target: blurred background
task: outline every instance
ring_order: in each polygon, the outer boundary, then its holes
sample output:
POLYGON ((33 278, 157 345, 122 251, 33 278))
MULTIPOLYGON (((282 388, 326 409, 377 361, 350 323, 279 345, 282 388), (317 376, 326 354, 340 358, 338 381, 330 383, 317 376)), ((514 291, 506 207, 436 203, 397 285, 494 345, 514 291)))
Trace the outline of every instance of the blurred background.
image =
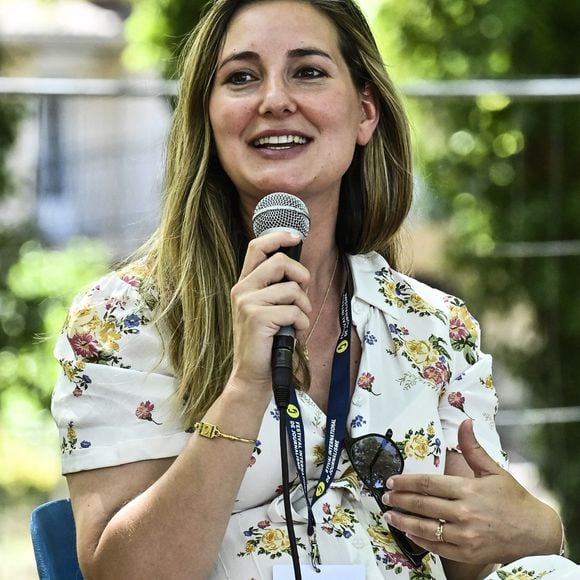
MULTIPOLYGON (((571 558, 580 562, 580 453, 580 397, 577 354, 580 350, 580 66, 579 49, 580 3, 536 0, 360 0, 374 27, 389 71, 403 93, 411 117, 416 156, 416 200, 407 230, 408 262, 416 277, 462 297, 483 326, 484 349, 494 355, 496 385, 502 406, 497 419, 514 475, 560 511, 567 527, 571 558)), ((146 239, 157 224, 162 186, 164 144, 176 91, 175 58, 185 35, 198 21, 202 0, 0 0, 0 578, 28 580, 37 577, 28 532, 30 509, 47 500, 68 495, 60 473, 58 436, 48 411, 52 386, 59 371, 50 353, 73 295, 146 239)))

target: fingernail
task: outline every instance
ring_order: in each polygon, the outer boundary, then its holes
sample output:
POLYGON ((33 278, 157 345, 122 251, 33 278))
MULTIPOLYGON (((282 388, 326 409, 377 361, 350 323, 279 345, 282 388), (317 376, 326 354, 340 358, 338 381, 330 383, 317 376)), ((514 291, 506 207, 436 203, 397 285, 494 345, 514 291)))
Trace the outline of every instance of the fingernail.
POLYGON ((393 488, 394 480, 391 478, 389 478, 386 483, 386 484, 389 489, 391 489, 393 488))
POLYGON ((387 492, 382 496, 382 499, 383 503, 390 505, 390 494, 391 493, 387 492))
POLYGON ((384 517, 388 523, 392 523, 392 515, 391 511, 387 511, 386 513, 385 511, 384 517))

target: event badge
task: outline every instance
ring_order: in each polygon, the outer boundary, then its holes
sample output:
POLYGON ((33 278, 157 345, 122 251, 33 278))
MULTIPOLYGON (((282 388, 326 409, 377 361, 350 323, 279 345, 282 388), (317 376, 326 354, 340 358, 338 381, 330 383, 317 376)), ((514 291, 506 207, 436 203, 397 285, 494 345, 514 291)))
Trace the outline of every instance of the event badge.
MULTIPOLYGON (((318 574, 311 565, 301 565, 301 572, 303 580, 365 580, 365 566, 361 565, 320 565, 320 571, 318 574)), ((277 565, 273 567, 273 580, 295 580, 294 571, 292 565, 277 565)))

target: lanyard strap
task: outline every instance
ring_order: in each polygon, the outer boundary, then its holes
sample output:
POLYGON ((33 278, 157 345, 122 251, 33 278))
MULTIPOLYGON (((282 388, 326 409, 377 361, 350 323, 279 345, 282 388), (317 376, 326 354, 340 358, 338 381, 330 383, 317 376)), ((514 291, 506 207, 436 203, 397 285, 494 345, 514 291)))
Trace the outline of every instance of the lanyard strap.
POLYGON ((287 429, 289 440, 298 474, 303 490, 308 512, 308 534, 310 538, 312 563, 315 569, 320 562, 315 534, 316 523, 312 509, 315 502, 322 497, 330 485, 338 468, 343 442, 346 432, 346 423, 349 405, 350 387, 350 341, 351 327, 350 296, 346 287, 342 295, 339 315, 341 331, 336 346, 333 358, 331 380, 329 392, 325 438, 325 453, 321 474, 312 499, 308 497, 304 427, 299 404, 295 389, 291 391, 290 403, 287 409, 288 418, 287 429))

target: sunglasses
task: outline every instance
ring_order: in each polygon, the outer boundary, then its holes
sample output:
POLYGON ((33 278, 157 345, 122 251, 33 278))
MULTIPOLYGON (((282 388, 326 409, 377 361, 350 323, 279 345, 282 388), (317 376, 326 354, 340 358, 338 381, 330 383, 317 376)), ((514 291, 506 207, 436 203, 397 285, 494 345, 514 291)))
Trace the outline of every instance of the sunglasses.
MULTIPOLYGON (((347 434, 343 443, 353 468, 365 486, 377 503, 383 513, 391 508, 382 503, 382 496, 387 490, 386 482, 391 475, 402 474, 404 465, 404 459, 399 449, 391 438, 392 430, 388 429, 385 435, 369 434, 352 439, 347 434)), ((428 551, 415 545, 403 532, 388 524, 388 528, 399 548, 415 568, 422 566, 422 560, 428 551)))

